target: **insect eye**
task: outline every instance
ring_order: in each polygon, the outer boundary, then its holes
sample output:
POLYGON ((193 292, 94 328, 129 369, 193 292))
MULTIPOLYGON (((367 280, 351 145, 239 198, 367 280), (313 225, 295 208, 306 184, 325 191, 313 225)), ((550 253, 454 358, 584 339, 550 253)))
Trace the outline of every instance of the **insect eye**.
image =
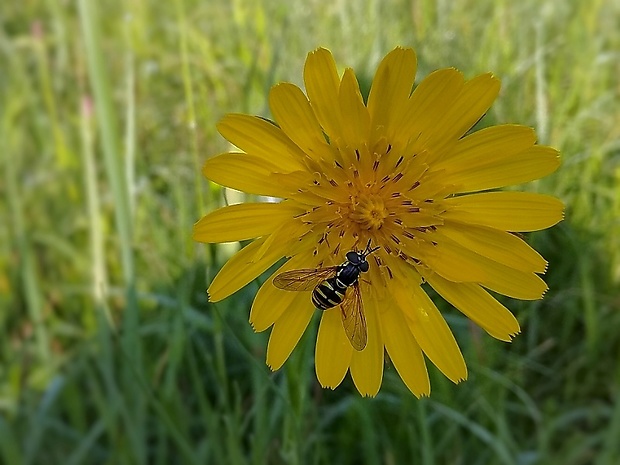
POLYGON ((369 263, 366 261, 365 261, 360 264, 360 270, 363 272, 367 272, 369 269, 369 263))
POLYGON ((355 251, 351 251, 346 254, 346 259, 350 262, 355 264, 359 263, 359 256, 355 251))

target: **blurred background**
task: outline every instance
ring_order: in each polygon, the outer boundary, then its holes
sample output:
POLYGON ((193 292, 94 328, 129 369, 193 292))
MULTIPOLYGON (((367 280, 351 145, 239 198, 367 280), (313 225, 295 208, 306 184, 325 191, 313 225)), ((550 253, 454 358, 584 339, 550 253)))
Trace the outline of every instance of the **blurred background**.
POLYGON ((614 1, 402 0, 260 0, 175 0, 164 2, 141 0, 26 0, 3 3, 0 31, 0 464, 321 464, 619 464, 620 455, 620 3, 614 1), (387 361, 383 385, 376 399, 360 398, 349 378, 335 391, 321 389, 314 376, 313 355, 317 317, 283 369, 272 374, 264 363, 268 332, 254 335, 247 321, 250 305, 263 277, 221 303, 207 304, 205 289, 219 268, 240 244, 210 246, 191 242, 191 227, 203 214, 227 202, 244 200, 202 179, 200 169, 206 158, 229 149, 214 125, 228 111, 270 116, 266 98, 270 86, 284 79, 300 85, 305 54, 320 45, 332 49, 339 67, 352 66, 366 90, 379 60, 397 45, 415 47, 419 59, 418 81, 434 69, 455 66, 469 78, 491 70, 502 80, 502 94, 479 126, 513 122, 536 127, 540 142, 561 149, 564 163, 556 174, 523 188, 559 196, 567 205, 566 220, 555 228, 526 237, 551 264, 545 278, 551 288, 542 302, 503 301, 521 321, 522 333, 511 345, 496 341, 437 299, 462 349, 470 371, 469 381, 454 386, 430 365, 432 397, 416 400, 387 361))

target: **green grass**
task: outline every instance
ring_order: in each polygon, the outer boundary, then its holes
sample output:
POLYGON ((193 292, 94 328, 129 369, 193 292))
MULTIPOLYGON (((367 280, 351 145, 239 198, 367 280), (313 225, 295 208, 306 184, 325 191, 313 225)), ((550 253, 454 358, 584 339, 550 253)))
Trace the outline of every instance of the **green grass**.
POLYGON ((38 0, 4 4, 0 26, 0 464, 281 464, 347 463, 392 464, 620 464, 620 148, 620 32, 620 9, 614 1, 421 1, 300 2, 274 1, 68 2, 38 0), (566 221, 551 230, 529 235, 530 242, 550 261, 547 296, 541 302, 506 302, 522 322, 523 332, 510 346, 491 339, 446 305, 442 308, 468 362, 470 380, 455 387, 431 366, 432 398, 415 400, 388 362, 382 389, 375 399, 360 398, 349 378, 335 391, 320 389, 312 362, 316 320, 282 370, 272 374, 264 364, 267 334, 254 334, 246 320, 258 283, 253 283, 222 303, 208 304, 204 289, 232 251, 230 246, 203 246, 190 241, 192 223, 233 195, 201 179, 200 166, 209 155, 229 150, 214 124, 226 112, 246 112, 269 117, 267 91, 282 79, 300 84, 305 54, 320 45, 331 48, 340 66, 353 66, 367 88, 378 60, 397 44, 416 48, 421 77, 439 67, 456 66, 469 77, 491 70, 503 80, 502 94, 481 125, 513 122, 536 126, 541 142, 561 149, 564 163, 557 173, 527 188, 557 195, 567 203, 566 221))

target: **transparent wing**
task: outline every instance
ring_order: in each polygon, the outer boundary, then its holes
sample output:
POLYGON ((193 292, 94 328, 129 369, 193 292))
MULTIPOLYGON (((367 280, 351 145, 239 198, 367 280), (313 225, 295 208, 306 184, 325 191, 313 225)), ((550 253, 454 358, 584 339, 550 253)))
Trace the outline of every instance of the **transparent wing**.
POLYGON ((367 326, 363 308, 363 303, 359 285, 357 282, 348 289, 345 298, 340 306, 341 307, 342 319, 345 332, 355 350, 361 351, 366 347, 367 341, 367 326))
POLYGON ((333 267, 310 269, 298 269, 285 272, 279 274, 274 278, 273 283, 279 289, 291 291, 306 291, 314 289, 319 284, 325 280, 336 275, 339 267, 334 265, 333 267))

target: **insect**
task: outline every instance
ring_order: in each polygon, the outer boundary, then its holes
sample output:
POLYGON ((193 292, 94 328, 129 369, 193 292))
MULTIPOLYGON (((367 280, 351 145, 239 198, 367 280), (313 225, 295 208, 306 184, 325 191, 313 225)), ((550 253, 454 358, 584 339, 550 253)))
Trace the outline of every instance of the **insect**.
POLYGON ((349 251, 346 255, 346 261, 340 265, 330 267, 310 269, 297 269, 278 274, 274 279, 273 284, 280 289, 291 291, 306 291, 313 290, 312 297, 312 303, 321 310, 326 310, 339 305, 345 332, 353 347, 359 351, 363 350, 367 343, 367 329, 359 283, 360 274, 369 270, 369 264, 365 258, 380 247, 370 248, 370 240, 364 251, 349 251))

